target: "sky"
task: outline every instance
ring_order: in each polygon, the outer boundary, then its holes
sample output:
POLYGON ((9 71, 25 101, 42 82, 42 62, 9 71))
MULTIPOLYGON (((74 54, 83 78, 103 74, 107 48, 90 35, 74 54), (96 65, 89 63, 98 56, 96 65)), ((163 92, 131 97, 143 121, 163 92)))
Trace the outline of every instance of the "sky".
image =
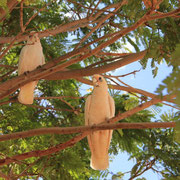
MULTIPOLYGON (((159 84, 172 72, 172 68, 167 66, 165 63, 159 65, 159 70, 157 75, 154 79, 152 73, 152 69, 149 62, 146 69, 136 73, 136 76, 132 75, 121 78, 124 82, 136 88, 138 88, 155 94, 156 89, 157 89, 159 84)), ((126 172, 130 171, 133 166, 134 166, 136 162, 132 160, 128 161, 129 157, 127 153, 122 153, 120 152, 114 159, 110 164, 109 171, 110 171, 114 173, 121 172, 126 172)), ((114 74, 117 75, 125 74, 131 72, 135 70, 140 70, 141 66, 139 62, 136 62, 131 64, 117 70, 116 70, 114 74)), ((159 180, 161 179, 161 175, 153 172, 152 170, 149 170, 139 177, 144 177, 148 180, 159 180)), ((162 113, 165 111, 171 110, 172 108, 164 105, 161 112, 162 113)), ((129 177, 129 173, 124 176, 123 180, 128 180, 130 176, 129 177)), ((107 177, 111 179, 112 174, 107 177)), ((157 115, 157 118, 159 118, 159 115, 157 115)))
MULTIPOLYGON (((172 67, 168 67, 166 63, 165 62, 158 66, 159 69, 156 77, 154 78, 153 78, 151 65, 151 61, 149 61, 145 70, 142 69, 142 67, 139 62, 135 62, 131 64, 125 66, 114 71, 113 73, 111 72, 112 75, 121 75, 141 69, 141 71, 136 73, 136 76, 132 75, 121 78, 122 81, 135 88, 137 88, 156 94, 155 92, 159 85, 172 71, 172 67)), ((115 157, 114 158, 112 162, 110 162, 110 165, 108 170, 114 174, 118 172, 127 172, 131 170, 132 168, 136 163, 136 162, 132 160, 128 160, 130 156, 126 153, 119 152, 119 154, 115 157)), ((142 175, 137 178, 144 177, 148 180, 160 180, 162 176, 158 174, 153 172, 152 170, 149 170, 142 175)), ((80 89, 81 94, 84 95, 89 93, 88 89, 92 88, 92 86, 84 85, 82 85, 80 89)), ((168 112, 166 111, 172 110, 172 108, 164 105, 161 109, 161 110, 160 114, 157 114, 156 116, 157 120, 163 112, 168 112)), ((135 49, 128 43, 124 44, 124 48, 128 48, 131 52, 135 52, 135 49)), ((123 180, 127 180, 130 178, 130 174, 128 173, 124 176, 123 180)), ((112 178, 112 174, 109 174, 107 178, 108 180, 112 178)), ((143 50, 143 46, 139 46, 140 50, 143 50)), ((124 51, 124 49, 122 49, 118 52, 120 52, 124 51)), ((134 41, 133 38, 130 40, 134 41)))
MULTIPOLYGON (((139 62, 135 62, 124 67, 120 68, 113 72, 113 75, 122 75, 133 71, 141 69, 141 70, 139 73, 138 71, 134 77, 134 75, 130 75, 125 77, 122 77, 121 80, 133 87, 137 88, 156 94, 155 92, 161 82, 172 72, 172 68, 168 67, 166 63, 162 63, 162 64, 158 66, 159 68, 157 76, 154 79, 152 73, 152 69, 150 65, 151 61, 149 61, 149 62, 146 69, 144 70, 140 68, 142 67, 141 66, 139 62)), ((128 161, 129 155, 126 153, 119 152, 117 156, 116 155, 111 163, 110 161, 110 165, 108 170, 114 174, 118 172, 129 172, 136 163, 134 159, 134 161, 132 160, 128 161)), ((152 170, 149 170, 142 175, 137 178, 144 177, 148 180, 159 180, 161 179, 161 175, 153 172, 152 170)), ((83 85, 81 89, 82 94, 88 94, 87 89, 92 88, 91 86, 83 85)), ((161 112, 159 113, 162 113, 166 111, 173 109, 172 108, 164 105, 161 112)), ((123 180, 128 180, 130 176, 130 173, 128 173, 124 176, 123 180)), ((112 174, 109 174, 107 178, 108 180, 112 178, 112 174)), ((160 114, 158 114, 157 117, 158 119, 160 114)))

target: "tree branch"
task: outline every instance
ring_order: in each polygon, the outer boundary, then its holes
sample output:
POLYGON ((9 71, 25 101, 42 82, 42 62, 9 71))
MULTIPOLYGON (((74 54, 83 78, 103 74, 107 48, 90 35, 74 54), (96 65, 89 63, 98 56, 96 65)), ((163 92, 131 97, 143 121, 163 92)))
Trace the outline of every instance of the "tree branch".
POLYGON ((21 32, 24 33, 25 28, 23 24, 23 6, 24 0, 22 0, 20 3, 20 22, 21 32))
POLYGON ((46 110, 50 109, 49 110, 59 111, 63 111, 74 112, 76 114, 80 111, 77 109, 65 109, 61 108, 63 109, 57 108, 48 107, 46 106, 47 107, 42 106, 34 105, 27 104, 26 106, 27 106, 39 109, 48 109, 46 110))
POLYGON ((175 10, 167 13, 162 13, 159 15, 153 15, 149 17, 150 22, 152 20, 164 18, 169 17, 173 17, 175 15, 180 13, 180 8, 179 8, 175 10))
POLYGON ((85 68, 81 69, 69 70, 61 72, 58 72, 49 76, 44 77, 44 79, 51 80, 58 80, 62 78, 65 79, 76 78, 84 76, 91 76, 98 73, 99 74, 107 72, 124 66, 134 62, 143 58, 146 54, 147 50, 145 50, 138 53, 133 53, 123 58, 120 58, 120 60, 107 64, 103 66, 92 68, 85 68))
POLYGON ((84 41, 94 32, 108 19, 115 14, 112 14, 116 12, 123 6, 123 5, 127 3, 127 2, 128 1, 124 0, 120 3, 116 4, 117 6, 114 11, 113 10, 111 14, 111 12, 103 18, 102 19, 99 23, 98 21, 98 24, 87 34, 82 38, 75 48, 76 50, 80 45, 83 41, 84 41))
POLYGON ((90 69, 81 69, 66 71, 62 71, 57 73, 54 73, 59 70, 57 69, 62 69, 69 65, 74 63, 80 59, 85 59, 82 57, 80 57, 76 59, 68 61, 62 64, 51 67, 54 65, 58 63, 59 61, 68 57, 68 58, 75 55, 74 53, 78 54, 79 50, 80 49, 77 49, 58 58, 57 60, 51 61, 44 65, 40 68, 38 68, 28 73, 28 75, 23 74, 19 76, 9 80, 5 82, 0 85, 0 92, 5 92, 0 95, 0 99, 1 99, 8 96, 8 95, 12 93, 20 87, 25 84, 32 81, 33 80, 38 80, 42 78, 43 75, 47 80, 57 80, 57 76, 59 80, 60 79, 65 79, 76 78, 80 76, 89 76, 98 73, 103 73, 131 63, 136 61, 144 57, 146 53, 146 50, 144 51, 127 56, 122 60, 117 61, 103 66, 103 69, 102 67, 98 67, 90 69), (51 74, 55 74, 56 75, 48 76, 51 74))
MULTIPOLYGON (((64 32, 69 31, 73 31, 79 28, 79 27, 83 27, 87 25, 90 22, 98 18, 97 17, 96 15, 91 17, 90 17, 79 20, 74 21, 72 22, 57 26, 56 28, 39 32, 39 36, 40 38, 47 37, 50 35, 55 35, 64 32)), ((180 12, 180 8, 179 8, 175 10, 167 13, 164 13, 160 15, 155 15, 147 17, 146 17, 141 21, 140 22, 138 21, 136 25, 138 24, 140 25, 146 22, 147 21, 149 21, 157 19, 165 18, 170 16, 170 17, 175 15, 179 13, 180 12)), ((15 38, 13 37, 0 37, 0 44, 9 43, 15 38)), ((24 35, 20 37, 15 41, 18 42, 19 42, 27 40, 28 36, 29 35, 24 35)), ((111 8, 113 7, 108 7, 111 8)), ((98 16, 100 15, 99 13, 98 16)), ((126 27, 125 29, 127 29, 126 27)), ((102 14, 102 11, 101 12, 102 14)))
MULTIPOLYGON (((122 91, 132 92, 139 93, 145 96, 152 97, 150 98, 155 98, 157 95, 154 94, 140 89, 128 87, 123 86, 119 86, 110 84, 109 87, 111 89, 124 90, 122 91)), ((80 77, 76 78, 76 80, 89 85, 93 85, 92 81, 89 80, 84 78, 78 78, 80 77)), ((172 99, 174 98, 166 98, 164 95, 162 98, 162 101, 165 101, 170 102, 175 104, 174 100, 172 99)))
POLYGON ((15 36, 17 37, 14 37, 10 44, 3 52, 0 56, 0 61, 4 55, 8 52, 16 41, 21 35, 21 33, 19 33, 15 36))
MULTIPOLYGON (((81 27, 84 27, 88 25, 89 23, 92 24, 96 22, 98 22, 98 18, 103 12, 104 11, 100 11, 94 14, 94 15, 90 17, 86 17, 82 19, 67 23, 63 24, 60 25, 51 29, 46 30, 39 32, 38 33, 39 38, 47 37, 51 35, 55 35, 61 33, 69 31, 73 31, 81 27)), ((14 37, 0 37, 0 44, 9 43, 11 43, 13 41, 14 37)), ((28 35, 22 35, 14 42, 18 42, 25 41, 28 39, 28 35)), ((116 7, 116 4, 112 4, 108 6, 103 8, 103 10, 104 10, 116 7)))
MULTIPOLYGON (((143 129, 162 128, 171 128, 175 127, 175 122, 154 122, 148 123, 150 122, 146 122, 142 123, 125 123, 111 124, 105 123, 107 124, 101 124, 89 126, 85 126, 69 127, 58 127, 42 128, 30 130, 22 132, 18 132, 10 134, 0 135, 0 142, 3 141, 11 140, 16 139, 25 138, 39 135, 56 134, 68 134, 79 133, 96 131, 100 130, 115 129, 143 129)), ((112 119, 108 120, 111 121, 111 120, 112 119)))
POLYGON ((7 3, 7 5, 8 11, 7 11, 2 8, 0 8, 0 22, 4 20, 8 12, 9 14, 19 2, 18 0, 9 0, 7 3))
POLYGON ((0 177, 4 178, 6 180, 10 180, 10 177, 6 175, 0 171, 0 177))
MULTIPOLYGON (((52 154, 68 147, 70 147, 72 146, 79 141, 85 137, 90 133, 90 131, 86 131, 81 134, 76 136, 68 141, 62 144, 59 144, 46 150, 39 150, 33 151, 18 155, 16 155, 11 158, 0 159, 0 166, 9 164, 13 162, 19 160, 23 160, 32 157, 38 157, 45 156, 51 154, 52 154)), ((161 99, 157 99, 155 98, 150 101, 142 104, 136 107, 113 118, 111 118, 108 122, 109 123, 113 123, 117 122, 134 114, 142 110, 151 106, 152 105, 162 101, 161 99)), ((165 97, 169 97, 169 94, 168 96, 165 97)), ((107 122, 103 122, 106 123, 108 123, 107 122)))

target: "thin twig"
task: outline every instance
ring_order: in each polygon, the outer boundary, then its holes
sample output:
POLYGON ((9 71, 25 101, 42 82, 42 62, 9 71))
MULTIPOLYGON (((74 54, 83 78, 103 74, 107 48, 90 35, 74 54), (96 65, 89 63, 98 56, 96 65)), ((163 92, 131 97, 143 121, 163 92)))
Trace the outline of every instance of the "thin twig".
POLYGON ((61 108, 63 109, 49 107, 45 106, 47 107, 34 105, 27 104, 26 106, 27 106, 40 109, 48 109, 46 110, 50 109, 48 110, 60 111, 64 111, 73 112, 76 113, 81 111, 78 109, 74 110, 70 109, 65 109, 61 108))
MULTIPOLYGON (((95 11, 102 0, 99 0, 98 3, 97 2, 93 10, 90 8, 93 6, 91 5, 88 10, 87 16, 89 16, 90 11, 91 10, 92 10, 90 17, 91 16, 93 16, 94 11, 95 11)), ((92 4, 95 2, 93 0, 93 3, 92 4)))
POLYGON ((14 69, 8 72, 2 76, 0 77, 0 81, 1 81, 8 76, 13 73, 16 69, 14 69))
POLYGON ((17 69, 17 67, 16 66, 6 65, 0 64, 0 68, 1 67, 5 68, 10 69, 8 68, 13 69, 17 69))
POLYGON ((171 105, 167 103, 165 103, 163 102, 162 104, 169 106, 176 109, 180 110, 180 108, 176 106, 171 105))
POLYGON ((52 2, 56 1, 54 0, 51 1, 38 10, 35 14, 30 17, 29 20, 25 23, 24 28, 26 29, 30 22, 42 11, 48 6, 51 4, 52 4, 52 2))
POLYGON ((82 99, 86 97, 84 96, 80 97, 68 96, 51 96, 49 97, 35 97, 35 99, 60 99, 64 98, 77 99, 82 99))
POLYGON ((22 0, 20 4, 20 22, 21 32, 24 33, 25 29, 23 25, 23 6, 24 0, 22 0))
POLYGON ((13 45, 21 34, 21 32, 17 34, 14 38, 10 44, 3 52, 0 56, 0 61, 3 57, 13 45))
POLYGON ((6 175, 0 171, 0 177, 4 178, 6 180, 10 180, 10 177, 6 175))
POLYGON ((110 75, 104 75, 104 77, 109 78, 107 77, 114 78, 125 77, 132 74, 135 75, 138 71, 139 73, 141 69, 137 70, 136 70, 132 72, 125 74, 116 76, 110 75))
MULTIPOLYGON (((79 47, 82 42, 83 42, 94 32, 108 19, 113 15, 115 14, 110 13, 109 14, 102 18, 102 19, 91 31, 82 38, 75 48, 76 49, 79 47)), ((117 6, 114 11, 111 12, 115 12, 119 10, 119 7, 120 9, 123 4, 124 6, 124 2, 117 4, 117 6)))

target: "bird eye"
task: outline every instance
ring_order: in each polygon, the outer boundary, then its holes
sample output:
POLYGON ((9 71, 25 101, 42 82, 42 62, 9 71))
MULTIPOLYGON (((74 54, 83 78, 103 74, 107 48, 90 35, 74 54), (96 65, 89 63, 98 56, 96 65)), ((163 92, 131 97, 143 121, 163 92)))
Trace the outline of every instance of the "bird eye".
POLYGON ((99 77, 99 79, 102 83, 102 77, 99 77))

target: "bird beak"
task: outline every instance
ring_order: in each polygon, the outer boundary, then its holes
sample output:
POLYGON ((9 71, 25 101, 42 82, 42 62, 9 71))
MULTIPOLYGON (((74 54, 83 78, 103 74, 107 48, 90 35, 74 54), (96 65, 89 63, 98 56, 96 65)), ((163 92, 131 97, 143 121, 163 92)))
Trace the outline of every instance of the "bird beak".
POLYGON ((93 76, 92 81, 93 81, 93 85, 97 87, 99 87, 99 83, 98 78, 99 77, 93 76))

